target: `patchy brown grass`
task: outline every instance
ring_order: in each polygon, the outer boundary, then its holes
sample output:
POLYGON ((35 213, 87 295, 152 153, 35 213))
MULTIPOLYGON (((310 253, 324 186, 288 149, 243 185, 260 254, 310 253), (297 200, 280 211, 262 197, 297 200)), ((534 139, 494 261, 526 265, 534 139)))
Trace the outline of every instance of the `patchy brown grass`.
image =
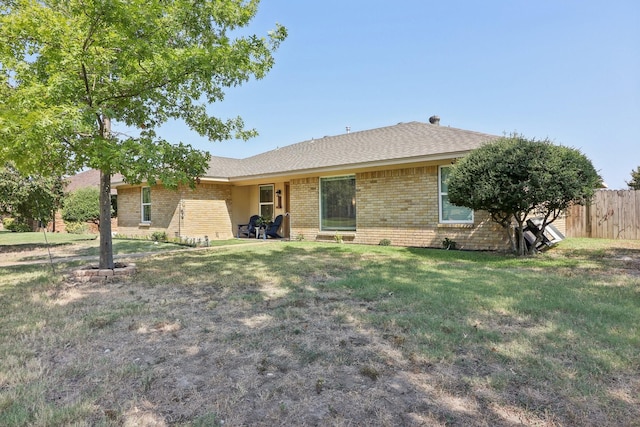
MULTIPOLYGON (((640 371, 634 362, 602 357, 610 365, 582 366, 571 343, 583 350, 583 332, 560 325, 549 307, 547 317, 533 314, 527 306, 514 307, 487 301, 517 297, 517 289, 500 283, 513 275, 529 280, 551 275, 548 265, 557 265, 562 286, 579 286, 565 275, 573 261, 587 264, 591 277, 610 277, 619 289, 627 289, 640 302, 636 248, 619 260, 619 252, 598 258, 572 248, 526 262, 496 255, 351 246, 276 243, 269 245, 163 255, 136 261, 140 274, 125 282, 100 285, 41 277, 36 267, 2 271, 20 278, 18 283, 0 279, 3 312, 0 381, 0 418, 9 425, 121 425, 128 426, 201 425, 237 426, 250 425, 414 426, 521 425, 637 425, 640 418, 640 371), (410 288, 432 288, 429 298, 401 294, 410 288), (410 320, 424 325, 419 330, 405 320, 418 313, 437 322, 410 320), (473 293, 486 284, 497 293, 473 293), (561 340, 540 338, 553 333, 566 335, 561 340), (452 297, 450 309, 439 299, 452 297), (613 264, 626 270, 611 273, 613 264), (468 300, 455 292, 472 293, 468 300), (574 378, 592 376, 582 382, 574 378)), ((582 292, 600 292, 605 283, 598 279, 582 292)), ((613 321, 610 333, 629 334, 613 321)), ((522 298, 545 298, 534 294, 522 298)))

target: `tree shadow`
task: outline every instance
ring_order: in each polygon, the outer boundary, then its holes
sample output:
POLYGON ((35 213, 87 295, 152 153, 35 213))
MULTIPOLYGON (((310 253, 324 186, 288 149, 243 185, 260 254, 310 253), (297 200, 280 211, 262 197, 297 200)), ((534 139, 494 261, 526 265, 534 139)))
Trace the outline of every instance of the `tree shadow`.
MULTIPOLYGON (((139 261, 140 272, 132 281, 113 286, 85 285, 77 289, 78 299, 52 309, 52 315, 92 330, 78 335, 71 345, 75 352, 52 348, 57 369, 82 372, 81 376, 62 378, 62 389, 78 388, 83 396, 95 393, 95 378, 114 378, 96 403, 105 412, 149 402, 149 411, 167 422, 187 422, 212 413, 238 424, 267 425, 272 423, 402 425, 432 425, 611 424, 616 414, 620 422, 635 420, 639 410, 613 391, 612 378, 619 378, 619 388, 630 387, 629 372, 615 367, 618 360, 630 356, 624 349, 616 354, 613 330, 620 340, 633 336, 630 327, 639 319, 633 290, 619 291, 616 297, 595 278, 557 283, 558 277, 532 268, 517 268, 510 256, 421 249, 360 249, 330 245, 287 245, 158 255, 139 261), (83 360, 102 361, 90 369, 83 366, 83 360), (600 323, 589 320, 600 315, 600 323)), ((33 298, 25 303, 34 310, 52 307, 33 298)), ((46 396, 54 403, 61 393, 51 389, 46 396)), ((27 286, 38 288, 40 279, 28 279, 27 286)), ((20 292, 14 288, 12 296, 18 300, 20 292)))

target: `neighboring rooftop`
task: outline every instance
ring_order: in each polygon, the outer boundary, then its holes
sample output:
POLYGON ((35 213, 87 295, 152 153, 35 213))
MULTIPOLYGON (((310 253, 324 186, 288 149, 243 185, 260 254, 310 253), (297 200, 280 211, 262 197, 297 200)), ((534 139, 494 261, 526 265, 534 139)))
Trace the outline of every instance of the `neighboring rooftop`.
MULTIPOLYGON (((70 193, 80 188, 92 187, 99 188, 100 186, 100 171, 95 169, 90 169, 66 178, 67 184, 65 191, 70 193)), ((121 181, 122 179, 121 174, 115 174, 112 178, 112 182, 121 181)), ((112 188, 111 193, 116 194, 116 190, 112 188)))

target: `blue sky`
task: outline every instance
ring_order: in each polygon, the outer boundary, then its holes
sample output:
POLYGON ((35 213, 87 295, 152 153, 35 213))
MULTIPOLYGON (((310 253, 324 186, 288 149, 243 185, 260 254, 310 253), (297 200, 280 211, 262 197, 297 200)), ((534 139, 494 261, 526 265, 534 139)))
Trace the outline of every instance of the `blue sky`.
POLYGON ((265 78, 228 91, 224 101, 209 106, 210 112, 221 118, 242 116, 248 128, 256 128, 261 135, 248 141, 208 142, 178 123, 165 126, 160 134, 171 142, 183 141, 218 156, 242 158, 312 138, 345 133, 345 127, 358 131, 413 121, 427 122, 431 115, 440 115, 442 125, 499 135, 516 131, 530 138, 548 138, 558 144, 578 148, 590 158, 611 189, 625 188, 631 171, 640 165, 640 0, 593 1, 589 0, 445 0, 404 0, 393 2, 386 0, 263 0, 258 15, 248 29, 262 36, 278 22, 288 27, 289 35, 276 54, 276 65, 265 78))

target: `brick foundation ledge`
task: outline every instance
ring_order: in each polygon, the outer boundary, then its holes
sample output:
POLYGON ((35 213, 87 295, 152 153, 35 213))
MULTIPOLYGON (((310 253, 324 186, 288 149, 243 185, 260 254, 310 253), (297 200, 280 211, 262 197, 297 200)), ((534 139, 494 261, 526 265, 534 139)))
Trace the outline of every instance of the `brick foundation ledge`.
POLYGON ((128 278, 136 273, 137 269, 135 263, 129 263, 125 264, 116 262, 113 269, 101 269, 97 266, 94 265, 86 266, 80 269, 73 271, 72 276, 77 280, 81 282, 110 282, 117 281, 128 278))

